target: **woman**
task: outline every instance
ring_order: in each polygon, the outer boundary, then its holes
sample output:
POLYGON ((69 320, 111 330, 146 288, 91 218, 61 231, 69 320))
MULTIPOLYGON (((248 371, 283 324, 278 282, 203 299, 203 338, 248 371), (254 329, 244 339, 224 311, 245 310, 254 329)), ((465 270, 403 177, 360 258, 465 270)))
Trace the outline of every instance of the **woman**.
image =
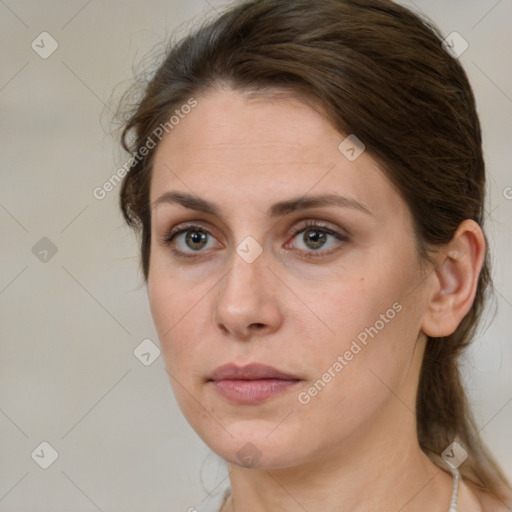
POLYGON ((142 263, 151 309, 174 392, 184 416, 208 446, 228 463, 229 481, 200 509, 225 512, 302 511, 500 511, 512 506, 510 485, 479 438, 459 375, 459 358, 473 337, 491 280, 484 224, 485 175, 479 122, 471 87, 459 62, 443 48, 438 31, 410 11, 387 0, 245 0, 172 47, 124 127, 123 146, 132 153, 132 166, 121 189, 121 208, 127 222, 140 233, 142 263))

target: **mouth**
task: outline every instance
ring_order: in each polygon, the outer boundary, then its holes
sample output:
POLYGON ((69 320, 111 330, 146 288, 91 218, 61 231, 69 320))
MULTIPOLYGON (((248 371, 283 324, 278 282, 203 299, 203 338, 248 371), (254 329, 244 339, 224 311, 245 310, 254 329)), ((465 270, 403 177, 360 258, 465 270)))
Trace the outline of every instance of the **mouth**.
POLYGON ((257 380, 268 379, 291 380, 301 380, 299 376, 278 369, 271 366, 258 363, 252 363, 242 367, 230 362, 229 364, 223 365, 214 370, 208 379, 213 381, 222 380, 257 380))
POLYGON ((297 376, 270 366, 257 363, 253 363, 243 367, 232 364, 224 365, 216 369, 211 375, 208 381, 218 393, 230 402, 242 405, 253 405, 261 403, 283 393, 291 388, 296 386, 302 379, 297 376))

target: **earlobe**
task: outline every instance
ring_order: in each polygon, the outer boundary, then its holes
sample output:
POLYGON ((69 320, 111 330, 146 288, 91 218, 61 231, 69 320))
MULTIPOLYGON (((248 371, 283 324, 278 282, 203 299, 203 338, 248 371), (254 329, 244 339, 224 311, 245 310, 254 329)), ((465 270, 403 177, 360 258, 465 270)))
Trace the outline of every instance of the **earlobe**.
POLYGON ((423 332, 431 337, 439 337, 448 336, 455 331, 472 306, 477 288, 479 275, 485 258, 485 238, 479 225, 468 218, 460 224, 451 241, 440 251, 437 265, 433 270, 431 276, 432 287, 427 298, 426 310, 423 318, 422 327, 423 332))

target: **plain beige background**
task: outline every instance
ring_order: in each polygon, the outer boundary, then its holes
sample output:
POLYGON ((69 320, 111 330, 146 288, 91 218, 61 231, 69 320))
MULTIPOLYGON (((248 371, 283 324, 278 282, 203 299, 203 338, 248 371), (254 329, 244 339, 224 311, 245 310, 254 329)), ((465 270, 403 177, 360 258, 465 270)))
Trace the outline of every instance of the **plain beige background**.
MULTIPOLYGON (((55 1, 0 0, 0 85, 2 157, 0 200, 0 441, 0 512, 39 511, 180 512, 200 504, 206 494, 200 478, 210 490, 225 474, 224 464, 214 456, 185 421, 175 402, 161 355, 146 367, 133 352, 145 338, 158 345, 138 264, 137 246, 133 234, 124 226, 118 207, 118 186, 102 200, 95 199, 93 190, 104 183, 127 159, 105 131, 105 104, 123 81, 132 79, 132 68, 155 44, 166 39, 178 25, 185 32, 193 18, 204 16, 222 4, 211 0, 89 1, 85 0, 55 1), (30 45, 34 40, 40 54, 51 50, 52 41, 41 32, 48 32, 59 47, 44 60, 30 45), (49 443, 59 456, 46 470, 39 466, 51 460, 51 449, 42 442, 49 443)), ((481 432, 510 478, 512 474, 512 388, 510 332, 512 328, 512 268, 510 264, 512 223, 511 129, 512 125, 511 1, 418 1, 404 3, 430 16, 446 36, 456 30, 470 45, 460 57, 474 87, 483 128, 485 153, 489 176, 487 231, 493 253, 497 315, 488 314, 486 323, 468 355, 465 373, 481 432)))

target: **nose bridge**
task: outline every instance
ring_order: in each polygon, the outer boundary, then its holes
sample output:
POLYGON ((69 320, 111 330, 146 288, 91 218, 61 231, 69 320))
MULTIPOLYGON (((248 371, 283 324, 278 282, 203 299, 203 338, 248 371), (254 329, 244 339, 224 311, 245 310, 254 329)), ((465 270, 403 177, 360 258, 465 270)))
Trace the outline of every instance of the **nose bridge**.
POLYGON ((236 249, 231 260, 231 267, 220 288, 220 300, 235 301, 230 306, 233 310, 237 307, 240 308, 248 308, 251 303, 253 308, 261 301, 261 297, 265 290, 265 284, 266 280, 263 274, 267 271, 265 267, 266 263, 264 254, 262 253, 253 260, 245 257, 251 253, 251 249, 247 250, 247 247, 243 241, 236 249))
POLYGON ((280 316, 279 308, 272 291, 268 286, 272 274, 267 267, 267 259, 264 252, 261 252, 254 258, 256 248, 252 240, 244 240, 233 253, 230 270, 220 284, 215 306, 214 317, 218 326, 241 337, 246 336, 252 326, 264 327, 268 330, 272 330, 278 327, 280 316))

